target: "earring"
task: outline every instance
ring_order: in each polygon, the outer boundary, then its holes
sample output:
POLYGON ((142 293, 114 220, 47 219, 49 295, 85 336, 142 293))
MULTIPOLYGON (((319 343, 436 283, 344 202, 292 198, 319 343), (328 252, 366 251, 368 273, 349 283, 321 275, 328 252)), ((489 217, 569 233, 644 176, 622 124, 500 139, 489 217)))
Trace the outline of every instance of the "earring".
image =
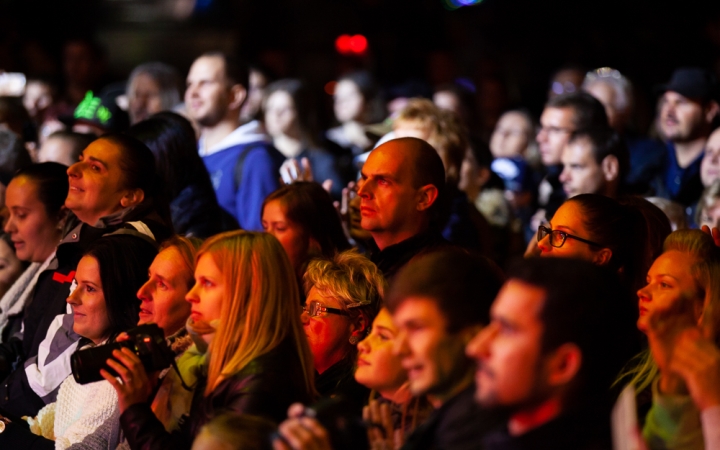
POLYGON ((358 338, 354 335, 350 337, 349 341, 351 345, 357 345, 358 341, 358 338))

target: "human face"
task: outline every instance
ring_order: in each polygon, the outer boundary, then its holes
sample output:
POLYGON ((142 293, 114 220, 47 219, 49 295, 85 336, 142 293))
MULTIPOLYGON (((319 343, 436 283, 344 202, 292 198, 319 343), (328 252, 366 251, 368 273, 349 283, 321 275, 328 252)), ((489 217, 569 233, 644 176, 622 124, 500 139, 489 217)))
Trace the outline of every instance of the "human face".
POLYGON ((341 123, 352 121, 360 120, 365 108, 365 99, 355 83, 349 80, 342 80, 336 84, 334 95, 334 110, 337 121, 341 123))
POLYGON ((241 108, 241 121, 245 122, 254 119, 261 106, 263 95, 263 90, 267 83, 266 77, 260 72, 255 70, 251 70, 249 76, 249 87, 246 101, 243 104, 241 108))
POLYGON ((515 408, 535 402, 543 390, 544 378, 541 361, 541 345, 544 328, 539 316, 546 294, 543 289, 512 279, 503 286, 491 308, 491 323, 477 334, 475 338, 466 346, 467 355, 476 360, 477 366, 475 377, 476 385, 475 399, 484 407, 502 406, 515 408))
POLYGON ((461 103, 459 99, 456 94, 450 91, 439 91, 434 93, 433 98, 433 103, 439 108, 445 110, 451 111, 455 113, 459 116, 463 115, 462 114, 462 108, 461 103))
POLYGON ((454 394, 458 386, 466 377, 471 365, 463 353, 466 342, 462 333, 451 334, 447 330, 447 322, 444 313, 432 299, 420 297, 408 297, 398 306, 393 315, 393 321, 399 330, 393 349, 394 354, 400 357, 402 366, 407 373, 410 391, 415 396, 429 394, 443 400, 454 394))
MULTIPOLYGON (((567 201, 562 204, 553 217, 550 223, 551 230, 560 230, 587 240, 592 240, 582 221, 583 214, 580 207, 574 201, 567 201)), ((540 257, 554 257, 577 258, 592 262, 595 262, 597 257, 597 250, 588 244, 569 237, 565 241, 562 247, 554 247, 550 245, 550 235, 548 234, 537 244, 541 252, 540 257)))
POLYGON ((130 193, 129 189, 124 189, 125 176, 120 166, 120 161, 122 156, 120 148, 110 141, 100 138, 89 145, 82 153, 78 161, 68 168, 69 184, 70 186, 65 206, 76 214, 80 220, 94 226, 100 218, 116 212, 124 207, 122 203, 124 197, 130 193))
POLYGON ((696 320, 700 316, 703 300, 699 294, 696 281, 689 269, 697 262, 690 254, 674 250, 663 253, 656 259, 648 272, 647 279, 647 285, 637 292, 639 303, 639 317, 637 324, 639 330, 647 334, 648 327, 648 318, 653 311, 667 309, 674 303, 684 298, 697 299, 696 320))
POLYGON ((529 137, 532 129, 532 125, 528 121, 526 117, 521 114, 514 112, 507 112, 501 116, 493 132, 490 142, 490 149, 494 157, 499 158, 505 157, 510 158, 523 155, 529 144, 529 137))
POLYGON ((361 221, 362 228, 372 233, 374 238, 380 235, 390 236, 389 242, 399 241, 406 238, 407 230, 416 226, 418 219, 417 200, 418 190, 413 186, 414 182, 409 159, 401 149, 392 140, 371 152, 361 171, 361 179, 358 184, 358 194, 361 199, 360 205, 361 221))
POLYGON ((61 231, 58 227, 59 223, 59 217, 49 217, 44 204, 38 199, 36 183, 27 177, 21 176, 13 178, 6 191, 6 206, 9 212, 9 217, 3 230, 10 235, 18 258, 23 261, 34 262, 44 262, 59 243, 61 236, 61 231))
POLYGON ((604 107, 610 127, 621 132, 625 124, 624 123, 623 111, 619 110, 616 106, 619 99, 616 90, 609 83, 597 81, 586 87, 585 90, 599 101, 601 102, 604 107))
POLYGON ((188 286, 193 277, 192 270, 186 266, 180 253, 176 247, 168 247, 159 253, 155 258, 149 269, 149 279, 138 291, 137 296, 141 301, 138 325, 154 323, 163 329, 166 336, 172 335, 183 327, 190 313, 191 304, 184 300, 189 291, 188 286))
POLYGON ((293 135, 299 134, 297 112, 292 98, 289 93, 282 91, 274 91, 267 99, 265 106, 265 124, 267 132, 270 136, 293 135))
POLYGON ((711 229, 715 227, 720 228, 720 199, 715 199, 713 203, 703 208, 700 215, 700 227, 707 225, 711 229))
POLYGON ((668 140, 675 142, 686 142, 697 138, 703 126, 703 109, 701 104, 673 91, 666 91, 661 100, 660 123, 661 130, 668 140))
POLYGON ((202 127, 214 127, 224 119, 233 99, 229 81, 226 76, 223 58, 215 56, 204 56, 197 59, 191 67, 187 77, 187 87, 185 95, 185 101, 189 116, 202 127))
POLYGON ((67 166, 71 166, 77 161, 73 156, 74 149, 72 143, 61 137, 48 137, 42 144, 38 152, 38 162, 56 162, 67 166))
MULTIPOLYGON (((224 278, 222 273, 217 266, 211 254, 206 253, 201 256, 196 265, 194 274, 195 284, 185 298, 191 305, 190 317, 195 322, 201 321, 210 324, 221 319, 223 301, 226 295, 226 288, 224 278)), ((202 336, 207 341, 211 340, 212 336, 202 336)))
POLYGON ((293 267, 298 270, 308 258, 309 238, 302 228, 294 222, 286 218, 285 209, 279 198, 271 201, 266 204, 262 212, 262 225, 264 230, 278 239, 288 256, 293 267))
POLYGON ((157 113, 163 110, 162 99, 159 85, 148 73, 141 73, 132 80, 128 90, 128 98, 129 104, 128 112, 130 116, 131 125, 146 119, 151 115, 157 113))
POLYGON ((22 273, 23 269, 22 264, 12 249, 4 240, 0 239, 0 294, 4 295, 22 273))
POLYGON ((563 170, 560 175, 559 179, 568 198, 584 193, 601 194, 605 193, 606 189, 606 180, 601 166, 597 162, 593 154, 592 143, 585 137, 576 139, 567 144, 564 148, 562 155, 563 170))
POLYGON ((31 81, 27 84, 23 98, 23 104, 31 118, 37 118, 39 114, 47 109, 52 103, 52 94, 50 86, 42 82, 36 81, 31 81))
POLYGON ((73 329, 75 333, 91 340, 96 344, 100 344, 109 337, 111 330, 101 279, 99 265, 96 259, 90 256, 84 256, 78 264, 75 277, 77 286, 66 302, 72 306, 74 320, 73 329))
POLYGON ((704 157, 701 163, 701 167, 700 172, 702 184, 706 188, 713 184, 714 181, 720 179, 720 127, 710 135, 710 136, 706 144, 704 157))
POLYGON ((542 163, 546 166, 551 166, 561 164, 562 150, 569 140, 571 135, 575 130, 573 122, 573 108, 560 108, 548 107, 544 109, 540 119, 541 128, 537 136, 537 140, 542 163))
MULTIPOLYGON (((351 335, 354 330, 352 320, 347 316, 324 312, 320 316, 312 317, 304 310, 301 315, 301 319, 314 359, 315 368, 320 374, 344 358, 353 348, 349 341, 351 335)), ((339 299, 325 295, 315 287, 312 287, 307 295, 306 304, 316 300, 327 307, 345 310, 339 299)))
POLYGON ((406 382, 407 376, 398 357, 393 354, 393 345, 398 332, 387 309, 383 307, 374 320, 370 334, 358 344, 358 355, 357 368, 355 372, 355 378, 357 382, 371 389, 390 396, 406 382))

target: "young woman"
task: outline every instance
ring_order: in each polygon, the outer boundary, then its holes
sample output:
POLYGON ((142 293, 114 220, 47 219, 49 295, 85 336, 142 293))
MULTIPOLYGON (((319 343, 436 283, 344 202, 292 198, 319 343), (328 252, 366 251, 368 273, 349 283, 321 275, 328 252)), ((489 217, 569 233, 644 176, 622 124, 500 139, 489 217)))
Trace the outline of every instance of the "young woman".
POLYGON ((18 259, 31 263, 25 271, 0 300, 0 342, 4 342, 21 328, 22 314, 41 273, 46 269, 55 255, 55 250, 62 237, 62 231, 67 213, 64 205, 68 184, 65 166, 57 163, 43 163, 30 166, 18 172, 8 185, 5 197, 9 216, 4 229, 9 235, 18 259))
POLYGON ((277 238, 285 250, 299 280, 301 280, 310 259, 315 256, 331 257, 337 252, 347 250, 350 246, 344 233, 340 219, 327 192, 318 183, 308 182, 297 182, 280 188, 265 199, 262 209, 262 223, 264 230, 277 238))
POLYGON ((260 416, 279 423, 284 417, 288 407, 293 402, 310 400, 314 391, 312 357, 301 329, 299 293, 288 258, 277 240, 269 234, 238 231, 224 233, 208 239, 200 249, 195 270, 195 285, 186 297, 193 307, 188 325, 207 345, 206 365, 194 388, 194 397, 188 419, 184 421, 180 429, 169 434, 146 403, 152 392, 151 383, 139 359, 130 351, 115 351, 108 363, 120 376, 122 383, 107 373, 103 375, 117 390, 121 412, 121 424, 131 448, 163 448, 188 449, 202 426, 219 413, 229 411, 260 416))
MULTIPOLYGON (((0 296, 4 296, 24 271, 27 266, 17 257, 12 240, 10 235, 6 233, 0 233, 0 296)), ((0 311, 0 321, 3 317, 2 311, 0 311)), ((0 335, 0 342, 2 342, 2 335, 0 335)), ((0 322, 0 331, 3 328, 0 322)))
MULTIPOLYGON (((76 276, 77 287, 66 300, 74 315, 73 331, 82 337, 81 348, 97 346, 113 340, 119 333, 136 326, 138 320, 139 304, 134 294, 145 280, 148 269, 157 251, 150 241, 134 235, 122 234, 106 236, 93 242, 78 264, 76 276)), ((85 445, 91 448, 115 448, 118 440, 117 422, 119 414, 116 395, 110 383, 102 381, 81 385, 76 382, 73 376, 69 376, 62 382, 56 401, 44 407, 35 418, 28 419, 30 430, 13 422, 6 423, 5 433, 0 433, 0 448, 17 448, 28 447, 42 449, 64 449, 85 445)))

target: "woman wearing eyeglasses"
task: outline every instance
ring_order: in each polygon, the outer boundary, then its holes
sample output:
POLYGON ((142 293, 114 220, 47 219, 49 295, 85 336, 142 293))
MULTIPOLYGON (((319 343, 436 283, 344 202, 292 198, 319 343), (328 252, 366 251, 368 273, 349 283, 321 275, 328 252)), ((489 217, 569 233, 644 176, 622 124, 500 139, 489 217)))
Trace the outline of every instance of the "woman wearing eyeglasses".
POLYGON ((374 264, 365 257, 353 251, 347 251, 330 258, 316 259, 311 261, 303 279, 307 300, 301 316, 304 330, 310 345, 316 371, 316 388, 321 397, 330 397, 341 394, 349 400, 356 409, 358 415, 366 402, 370 391, 355 381, 354 374, 357 357, 357 344, 365 338, 379 309, 385 282, 380 272, 374 264))
POLYGON ((643 216, 636 207, 622 205, 617 201, 605 196, 594 194, 580 194, 564 202, 556 212, 549 224, 540 226, 537 233, 538 247, 541 257, 552 256, 583 259, 617 272, 633 292, 643 286, 649 265, 646 255, 650 253, 647 235, 647 224, 643 216))

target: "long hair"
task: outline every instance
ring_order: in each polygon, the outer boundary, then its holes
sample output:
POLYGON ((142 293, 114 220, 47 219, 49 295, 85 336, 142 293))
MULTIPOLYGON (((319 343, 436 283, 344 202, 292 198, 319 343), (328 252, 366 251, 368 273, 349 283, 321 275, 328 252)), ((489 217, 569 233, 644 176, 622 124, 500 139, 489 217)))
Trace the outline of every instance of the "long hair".
POLYGON ((239 372, 256 358, 274 349, 286 339, 290 339, 295 348, 302 367, 308 392, 314 392, 314 377, 313 358, 302 327, 299 290, 291 264, 283 248, 273 236, 266 233, 231 231, 209 238, 200 249, 197 256, 198 260, 205 254, 210 255, 223 276, 223 282, 226 287, 225 298, 221 310, 221 318, 209 350, 208 380, 205 395, 209 395, 221 381, 239 372))

